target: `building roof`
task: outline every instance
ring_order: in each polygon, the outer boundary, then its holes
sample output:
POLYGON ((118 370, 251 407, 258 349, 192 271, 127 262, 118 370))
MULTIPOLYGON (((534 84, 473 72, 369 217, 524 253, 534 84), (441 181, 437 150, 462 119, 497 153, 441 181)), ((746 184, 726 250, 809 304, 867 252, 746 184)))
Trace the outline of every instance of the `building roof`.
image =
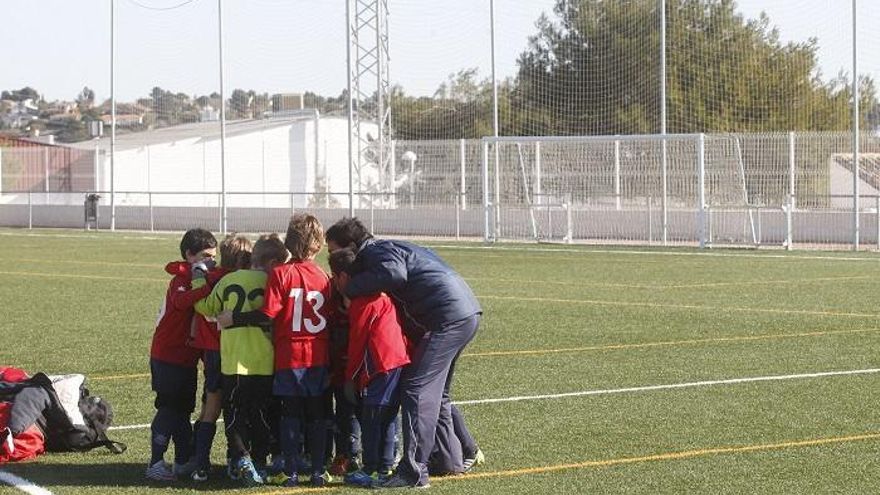
MULTIPOLYGON (((139 132, 128 132, 116 135, 116 150, 133 149, 155 144, 168 143, 185 140, 212 141, 220 139, 220 127, 218 121, 185 124, 139 132)), ((298 122, 314 120, 315 114, 313 110, 306 110, 294 115, 288 113, 282 118, 252 119, 226 122, 226 136, 228 137, 257 132, 267 129, 285 126, 298 122)), ((73 148, 94 150, 96 146, 102 150, 109 150, 110 145, 109 130, 105 130, 105 136, 100 139, 67 144, 73 148)))

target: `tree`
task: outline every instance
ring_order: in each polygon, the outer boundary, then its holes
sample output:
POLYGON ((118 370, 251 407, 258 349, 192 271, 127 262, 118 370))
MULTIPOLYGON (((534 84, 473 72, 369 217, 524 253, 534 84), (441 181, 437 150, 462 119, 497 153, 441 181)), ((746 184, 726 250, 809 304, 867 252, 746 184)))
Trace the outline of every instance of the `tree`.
POLYGON ((38 92, 34 89, 30 87, 25 87, 19 90, 5 91, 0 92, 0 99, 18 101, 23 101, 27 99, 32 99, 35 103, 41 100, 38 92))
MULTIPOLYGON (((783 44, 766 15, 750 21, 737 14, 734 0, 669 0, 667 6, 667 99, 669 132, 717 132, 782 130, 817 130, 846 129, 846 88, 838 82, 823 82, 819 75, 816 56, 817 40, 783 44)), ((528 49, 521 56, 510 118, 518 118, 522 126, 517 134, 611 134, 656 133, 660 131, 659 70, 659 2, 642 0, 556 0, 552 19, 544 14, 537 23, 538 33, 530 38, 528 49)), ((873 95, 873 82, 867 90, 873 95)))
POLYGON ((94 106, 95 94, 93 90, 86 86, 85 86, 81 92, 77 95, 76 102, 80 112, 91 108, 94 106))

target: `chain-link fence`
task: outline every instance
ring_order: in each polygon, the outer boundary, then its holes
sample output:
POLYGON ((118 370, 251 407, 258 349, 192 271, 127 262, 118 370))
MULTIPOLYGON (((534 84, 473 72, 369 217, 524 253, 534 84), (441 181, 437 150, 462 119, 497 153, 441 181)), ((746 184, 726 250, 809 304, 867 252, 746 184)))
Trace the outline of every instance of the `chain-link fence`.
POLYGON ((614 140, 613 136, 705 133, 706 243, 719 244, 827 246, 870 241, 880 178, 880 112, 874 82, 880 71, 879 11, 865 0, 716 1, 712 0, 559 0, 511 1, 315 0, 230 2, 222 0, 111 0, 95 3, 11 0, 0 41, 32 40, 34 50, 11 52, 0 77, 0 217, 5 225, 78 225, 60 220, 82 207, 83 193, 98 192, 101 227, 175 229, 198 223, 219 229, 274 230, 280 225, 256 220, 299 209, 370 216, 381 233, 484 237, 484 200, 492 204, 491 238, 697 243, 695 149, 691 140, 614 140), (483 194, 480 139, 486 136, 588 136, 610 136, 580 147, 538 140, 500 146, 490 154, 490 190, 483 194), (352 40, 364 22, 375 22, 373 35, 352 40), (364 79, 352 87, 352 66, 364 79))

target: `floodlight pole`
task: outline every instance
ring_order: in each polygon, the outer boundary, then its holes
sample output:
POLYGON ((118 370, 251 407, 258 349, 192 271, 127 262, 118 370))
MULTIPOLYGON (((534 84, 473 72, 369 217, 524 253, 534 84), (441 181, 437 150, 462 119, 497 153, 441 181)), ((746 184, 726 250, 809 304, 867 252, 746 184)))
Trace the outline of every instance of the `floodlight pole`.
POLYGON ((225 95, 224 81, 223 40, 222 0, 218 0, 218 37, 219 59, 219 74, 220 98, 221 102, 220 111, 220 143, 221 187, 220 203, 221 213, 221 234, 226 234, 227 230, 226 177, 225 144, 226 130, 225 95))
POLYGON ((352 28, 351 0, 346 0, 346 37, 347 41, 346 46, 347 70, 347 86, 348 126, 348 201, 349 205, 348 212, 349 219, 354 217, 353 178, 354 156, 353 142, 354 124, 354 99, 352 91, 352 75, 353 71, 352 62, 352 28))
POLYGON ((852 40, 853 70, 852 91, 853 95, 852 128, 853 168, 853 248, 854 252, 859 249, 860 237, 860 220, 859 216, 860 200, 859 155, 859 87, 857 61, 857 0, 852 0, 852 40))
MULTIPOLYGON (((661 27, 660 32, 660 42, 661 46, 660 61, 660 111, 661 115, 660 130, 661 134, 665 136, 667 132, 666 84, 666 0, 660 0, 661 5, 660 10, 661 27)), ((668 184, 668 180, 667 173, 668 169, 667 158, 667 142, 665 138, 662 142, 661 186, 662 190, 661 200, 662 232, 662 242, 664 246, 667 244, 668 220, 667 200, 668 184)))
POLYGON ((110 80, 111 110, 111 130, 110 153, 110 207, 111 211, 110 230, 114 232, 116 224, 115 197, 115 155, 116 133, 116 109, 115 86, 116 73, 115 70, 115 60, 116 56, 115 49, 115 26, 116 22, 115 13, 115 0, 110 0, 111 12, 111 47, 110 68, 111 76, 110 80))
MULTIPOLYGON (((495 17, 494 0, 490 0, 490 35, 491 57, 491 71, 493 95, 493 135, 497 138, 499 134, 498 99, 498 83, 496 75, 495 23, 495 17)), ((494 228, 495 232, 494 239, 500 238, 500 162, 498 142, 497 140, 493 143, 494 147, 494 196, 493 200, 495 213, 495 221, 494 228)))

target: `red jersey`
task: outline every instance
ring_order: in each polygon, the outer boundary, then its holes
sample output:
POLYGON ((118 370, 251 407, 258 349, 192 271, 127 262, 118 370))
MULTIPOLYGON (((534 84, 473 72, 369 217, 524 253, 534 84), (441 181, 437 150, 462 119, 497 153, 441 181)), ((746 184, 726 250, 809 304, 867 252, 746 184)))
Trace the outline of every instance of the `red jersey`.
POLYGON ((349 332, 348 357, 346 369, 346 379, 354 381, 359 389, 363 389, 375 375, 386 372, 410 363, 407 348, 407 342, 395 306, 389 297, 383 293, 353 299, 349 307, 349 317, 350 327, 349 332))
POLYGON ((311 261, 299 261, 276 266, 268 275, 262 312, 273 320, 273 338, 275 353, 275 370, 328 366, 329 362, 329 338, 327 329, 330 306, 331 284, 328 276, 318 265, 311 261))
POLYGON ((196 366, 199 357, 200 351, 188 345, 194 313, 193 307, 196 302, 210 294, 211 287, 207 286, 197 289, 192 289, 189 264, 184 261, 170 262, 165 267, 166 272, 174 276, 170 282, 158 316, 151 348, 151 358, 172 364, 183 366, 196 366))
MULTIPOLYGON (((201 314, 195 313, 193 320, 191 334, 191 346, 201 350, 220 351, 220 334, 218 326, 214 318, 208 319, 201 314)), ((206 285, 213 289, 214 285, 226 274, 232 271, 228 269, 219 267, 208 272, 206 279, 206 285)))

